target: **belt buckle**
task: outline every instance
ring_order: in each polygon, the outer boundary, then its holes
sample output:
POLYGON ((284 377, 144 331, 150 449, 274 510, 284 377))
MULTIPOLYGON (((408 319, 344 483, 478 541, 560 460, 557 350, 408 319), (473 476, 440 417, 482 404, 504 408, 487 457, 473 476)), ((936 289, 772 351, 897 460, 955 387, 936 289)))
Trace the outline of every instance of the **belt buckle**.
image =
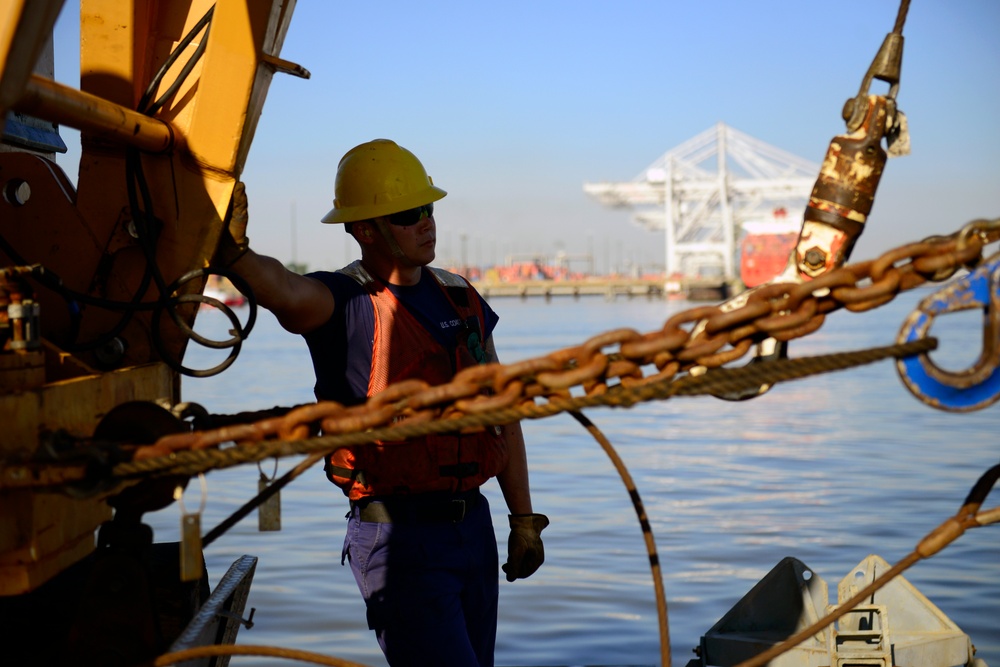
POLYGON ((452 523, 457 523, 463 521, 465 517, 467 508, 467 502, 463 499, 453 499, 450 501, 451 517, 452 523))

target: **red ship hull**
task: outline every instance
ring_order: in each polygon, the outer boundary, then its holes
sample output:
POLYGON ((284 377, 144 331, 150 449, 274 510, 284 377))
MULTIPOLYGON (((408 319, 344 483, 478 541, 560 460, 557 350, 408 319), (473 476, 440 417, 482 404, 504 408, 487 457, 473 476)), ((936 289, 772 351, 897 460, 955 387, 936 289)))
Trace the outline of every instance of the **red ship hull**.
POLYGON ((740 277, 745 286, 751 288, 772 280, 785 270, 798 239, 800 225, 789 218, 782 209, 778 209, 770 220, 743 223, 744 234, 740 244, 740 277))

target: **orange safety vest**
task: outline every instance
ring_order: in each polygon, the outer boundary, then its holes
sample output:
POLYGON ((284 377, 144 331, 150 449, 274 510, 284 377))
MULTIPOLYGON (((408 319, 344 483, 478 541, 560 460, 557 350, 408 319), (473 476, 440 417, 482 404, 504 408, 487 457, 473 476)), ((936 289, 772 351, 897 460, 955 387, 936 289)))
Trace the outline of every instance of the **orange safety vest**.
MULTIPOLYGON (((329 479, 344 490, 352 501, 371 496, 384 496, 437 491, 458 492, 476 488, 506 467, 508 455, 506 444, 497 427, 487 427, 484 431, 464 434, 454 433, 421 436, 402 441, 386 441, 340 449, 327 457, 326 470, 329 479)), ((420 379, 432 385, 448 383, 456 372, 477 363, 475 345, 484 345, 482 329, 475 331, 467 327, 459 337, 454 355, 440 344, 381 281, 373 277, 357 261, 339 271, 354 279, 368 291, 374 310, 375 328, 368 396, 373 396, 391 384, 408 379, 420 379)), ((480 324, 485 321, 478 294, 463 278, 442 270, 427 267, 462 321, 467 323, 475 316, 480 324)))

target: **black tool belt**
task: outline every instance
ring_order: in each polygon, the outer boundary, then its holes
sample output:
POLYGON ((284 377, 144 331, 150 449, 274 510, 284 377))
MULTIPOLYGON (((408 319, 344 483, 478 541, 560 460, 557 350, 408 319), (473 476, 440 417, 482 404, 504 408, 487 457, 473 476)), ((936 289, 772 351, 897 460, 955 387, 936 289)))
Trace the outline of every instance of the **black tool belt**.
POLYGON ((360 520, 365 522, 388 523, 459 523, 484 499, 477 487, 476 489, 454 494, 433 493, 366 498, 358 501, 352 501, 351 506, 358 509, 360 520))

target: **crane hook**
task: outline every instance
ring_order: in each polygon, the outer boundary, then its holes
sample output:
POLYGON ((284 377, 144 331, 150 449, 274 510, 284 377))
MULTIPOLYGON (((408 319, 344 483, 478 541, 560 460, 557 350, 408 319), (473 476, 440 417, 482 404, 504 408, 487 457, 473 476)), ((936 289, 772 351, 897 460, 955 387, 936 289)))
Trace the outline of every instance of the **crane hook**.
POLYGON ((984 314, 983 345, 979 358, 970 368, 960 371, 948 371, 937 366, 926 353, 897 360, 897 370, 906 387, 922 402, 939 409, 954 412, 974 411, 988 406, 1000 399, 1000 254, 997 254, 965 277, 923 299, 916 310, 909 315, 897 338, 897 343, 910 342, 926 336, 936 315, 981 308, 984 314))

